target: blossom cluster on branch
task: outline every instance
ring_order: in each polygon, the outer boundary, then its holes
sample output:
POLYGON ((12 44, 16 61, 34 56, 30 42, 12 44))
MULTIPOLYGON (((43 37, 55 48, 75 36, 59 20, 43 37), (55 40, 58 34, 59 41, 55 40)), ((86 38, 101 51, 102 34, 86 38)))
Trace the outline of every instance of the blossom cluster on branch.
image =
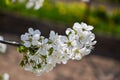
POLYGON ((21 46, 18 48, 19 52, 23 53, 23 58, 20 64, 24 69, 32 72, 36 74, 36 75, 40 75, 44 72, 48 72, 52 70, 56 65, 57 64, 66 64, 68 60, 72 59, 73 60, 78 60, 82 59, 82 57, 89 54, 93 48, 93 44, 94 46, 96 44, 94 32, 93 34, 91 31, 93 28, 92 26, 88 25, 85 23, 80 23, 76 22, 75 24, 74 22, 73 28, 67 28, 65 32, 66 32, 66 35, 59 35, 53 31, 50 31, 49 37, 47 38, 46 38, 40 34, 42 33, 38 30, 34 30, 31 28, 28 29, 28 32, 22 35, 21 34, 22 45, 24 46, 21 46))

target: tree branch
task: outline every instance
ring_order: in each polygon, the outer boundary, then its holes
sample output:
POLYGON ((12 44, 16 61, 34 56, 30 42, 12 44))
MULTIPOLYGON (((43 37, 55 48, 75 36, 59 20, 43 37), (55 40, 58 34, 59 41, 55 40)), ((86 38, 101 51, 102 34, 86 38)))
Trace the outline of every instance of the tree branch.
POLYGON ((13 41, 0 40, 0 43, 6 44, 18 47, 21 46, 23 45, 17 42, 13 41))

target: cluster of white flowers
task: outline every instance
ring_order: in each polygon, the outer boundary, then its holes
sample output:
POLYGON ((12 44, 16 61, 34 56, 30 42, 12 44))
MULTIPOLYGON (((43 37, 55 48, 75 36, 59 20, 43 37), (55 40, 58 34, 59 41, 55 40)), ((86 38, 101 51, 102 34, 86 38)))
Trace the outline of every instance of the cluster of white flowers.
POLYGON ((37 10, 42 7, 44 0, 11 0, 12 4, 13 3, 17 2, 22 3, 26 2, 26 7, 27 9, 34 8, 36 10, 37 10))
MULTIPOLYGON (((0 53, 5 53, 7 48, 7 45, 5 44, 0 43, 0 53)), ((1 36, 0 35, 0 40, 4 40, 5 39, 1 36)))
POLYGON ((66 36, 64 35, 59 35, 53 31, 50 32, 49 38, 45 38, 44 36, 41 36, 41 32, 38 30, 34 30, 31 28, 28 29, 28 33, 21 35, 21 39, 23 43, 23 46, 20 46, 19 49, 20 52, 24 52, 23 55, 23 60, 21 62, 21 66, 25 68, 25 70, 27 70, 37 74, 38 75, 42 74, 43 72, 47 72, 52 70, 56 65, 61 63, 66 64, 69 59, 76 60, 80 60, 83 56, 88 55, 91 51, 92 48, 93 50, 93 45, 97 44, 95 40, 94 42, 95 36, 91 31, 93 28, 93 27, 84 23, 78 24, 80 23, 74 23, 72 30, 71 28, 67 28, 66 32, 66 36))

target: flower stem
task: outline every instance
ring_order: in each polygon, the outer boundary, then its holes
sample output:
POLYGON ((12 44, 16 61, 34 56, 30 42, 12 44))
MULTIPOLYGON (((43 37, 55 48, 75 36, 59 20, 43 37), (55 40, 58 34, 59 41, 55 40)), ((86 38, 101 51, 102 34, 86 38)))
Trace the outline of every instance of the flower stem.
POLYGON ((13 41, 0 40, 0 43, 6 44, 18 47, 21 46, 23 45, 17 42, 13 41))

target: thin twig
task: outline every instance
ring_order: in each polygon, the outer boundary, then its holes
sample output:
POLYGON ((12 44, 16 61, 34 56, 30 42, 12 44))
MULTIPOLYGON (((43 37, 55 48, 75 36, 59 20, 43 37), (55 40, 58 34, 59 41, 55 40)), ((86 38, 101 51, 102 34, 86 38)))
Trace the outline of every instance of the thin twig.
POLYGON ((17 42, 13 41, 0 40, 0 43, 11 45, 18 47, 23 45, 17 42))

